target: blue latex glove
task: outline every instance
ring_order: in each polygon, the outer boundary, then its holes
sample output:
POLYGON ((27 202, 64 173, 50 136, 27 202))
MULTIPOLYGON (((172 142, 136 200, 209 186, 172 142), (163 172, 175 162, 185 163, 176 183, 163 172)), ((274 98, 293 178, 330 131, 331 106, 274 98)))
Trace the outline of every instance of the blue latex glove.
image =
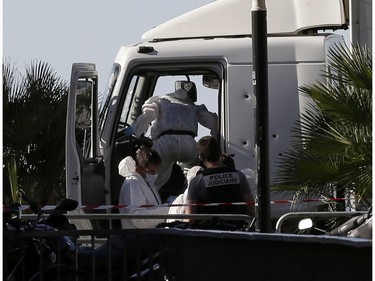
POLYGON ((130 136, 135 134, 135 133, 132 127, 130 126, 129 126, 124 130, 125 134, 125 135, 130 136))

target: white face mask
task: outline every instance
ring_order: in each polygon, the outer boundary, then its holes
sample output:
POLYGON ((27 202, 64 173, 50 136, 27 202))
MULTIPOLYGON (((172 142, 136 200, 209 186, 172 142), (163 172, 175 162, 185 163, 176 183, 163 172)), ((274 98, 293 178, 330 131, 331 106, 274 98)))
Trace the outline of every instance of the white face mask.
POLYGON ((146 174, 146 180, 151 183, 155 183, 156 180, 158 176, 158 174, 146 174))

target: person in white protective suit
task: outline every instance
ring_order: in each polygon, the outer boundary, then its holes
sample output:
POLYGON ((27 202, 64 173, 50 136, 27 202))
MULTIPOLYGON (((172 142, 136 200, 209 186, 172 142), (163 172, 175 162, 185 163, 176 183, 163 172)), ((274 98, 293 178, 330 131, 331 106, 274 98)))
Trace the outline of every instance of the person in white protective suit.
MULTIPOLYGON (((187 183, 187 187, 183 193, 176 197, 174 201, 172 202, 172 206, 169 209, 168 214, 174 215, 177 214, 185 214, 186 212, 187 196, 188 192, 189 184, 194 177, 196 176, 199 171, 203 170, 204 169, 200 166, 192 166, 194 167, 190 168, 186 176, 187 183), (175 205, 177 206, 173 206, 173 205, 175 205)), ((176 221, 176 219, 172 219, 167 219, 166 223, 170 223, 176 221)), ((181 220, 179 219, 177 219, 177 220, 181 220)))
MULTIPOLYGON (((148 176, 152 176, 156 174, 161 161, 161 159, 157 152, 152 149, 144 147, 141 147, 136 154, 135 160, 130 156, 123 159, 119 164, 119 174, 125 178, 125 179, 120 191, 119 204, 128 206, 125 208, 121 208, 119 213, 132 214, 168 214, 168 206, 162 206, 160 196, 157 189, 152 182, 147 179, 148 176), (143 205, 153 205, 153 207, 139 207, 143 205)), ((121 219, 122 228, 154 228, 159 224, 165 222, 165 219, 121 219)))
POLYGON ((173 164, 179 162, 189 167, 193 166, 198 159, 197 150, 197 144, 194 138, 197 136, 198 127, 198 123, 211 130, 210 134, 216 138, 218 118, 217 114, 209 111, 205 105, 196 105, 197 96, 195 83, 189 81, 175 81, 175 92, 166 95, 161 97, 155 96, 146 101, 142 108, 143 113, 138 118, 131 128, 133 133, 138 137, 147 131, 150 123, 152 122, 151 131, 151 136, 154 142, 153 147, 161 156, 162 162, 159 168, 159 173, 157 178, 155 184, 159 190, 167 182, 171 175, 173 164))

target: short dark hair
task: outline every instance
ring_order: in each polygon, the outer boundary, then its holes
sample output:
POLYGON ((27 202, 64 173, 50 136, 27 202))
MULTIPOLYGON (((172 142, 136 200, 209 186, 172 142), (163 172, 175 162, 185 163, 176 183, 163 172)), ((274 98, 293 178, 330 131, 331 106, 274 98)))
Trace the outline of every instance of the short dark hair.
POLYGON ((150 148, 143 146, 142 146, 137 150, 136 154, 135 161, 137 165, 142 167, 145 168, 146 168, 151 165, 159 166, 161 162, 161 158, 159 154, 154 150, 150 148))
POLYGON ((221 149, 218 142, 211 136, 203 136, 198 142, 198 154, 201 160, 203 161, 214 162, 219 160, 222 153, 221 154, 221 149))

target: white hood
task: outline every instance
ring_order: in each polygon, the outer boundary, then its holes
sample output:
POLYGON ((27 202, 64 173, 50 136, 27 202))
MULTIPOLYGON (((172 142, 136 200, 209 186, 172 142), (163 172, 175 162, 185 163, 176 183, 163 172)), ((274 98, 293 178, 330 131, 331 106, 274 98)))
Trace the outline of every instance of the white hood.
POLYGON ((118 166, 119 172, 120 175, 124 177, 135 174, 136 166, 134 159, 130 156, 129 156, 120 161, 120 162, 118 166))

